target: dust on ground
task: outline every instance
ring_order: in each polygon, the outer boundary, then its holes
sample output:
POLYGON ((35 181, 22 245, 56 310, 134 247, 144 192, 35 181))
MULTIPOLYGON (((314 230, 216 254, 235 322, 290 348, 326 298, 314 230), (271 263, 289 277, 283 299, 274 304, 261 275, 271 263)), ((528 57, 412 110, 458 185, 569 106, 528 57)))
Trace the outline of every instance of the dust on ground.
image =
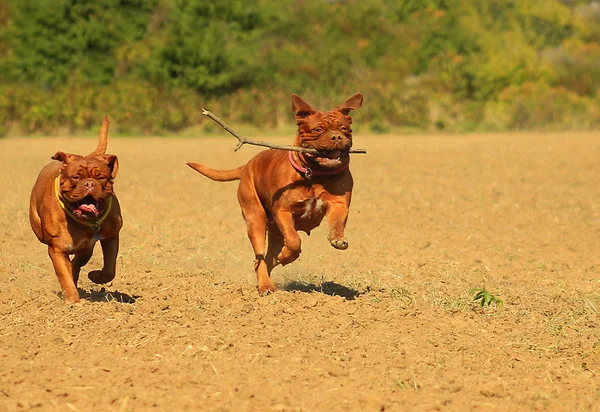
MULTIPOLYGON (((64 304, 46 249, 34 236, 28 224, 28 196, 38 172, 57 150, 86 153, 96 147, 93 138, 9 139, 0 142, 0 409, 10 411, 38 410, 83 411, 208 410, 214 411, 571 410, 597 410, 600 399, 600 276, 600 134, 506 134, 414 136, 368 136, 357 133, 354 144, 369 151, 351 158, 355 185, 347 232, 350 248, 337 252, 327 242, 325 226, 304 237, 301 259, 272 274, 279 291, 262 299, 256 293, 252 252, 236 198, 236 183, 214 183, 185 166, 187 160, 223 168, 239 166, 260 149, 246 147, 233 154, 234 138, 172 139, 109 139, 109 152, 119 155, 120 167, 115 186, 125 217, 115 282, 104 287, 92 284, 84 274, 101 266, 99 246, 80 280, 82 304, 64 304), (480 308, 471 288, 483 288, 503 303, 480 308)), ((288 144, 292 138, 270 140, 288 144)))

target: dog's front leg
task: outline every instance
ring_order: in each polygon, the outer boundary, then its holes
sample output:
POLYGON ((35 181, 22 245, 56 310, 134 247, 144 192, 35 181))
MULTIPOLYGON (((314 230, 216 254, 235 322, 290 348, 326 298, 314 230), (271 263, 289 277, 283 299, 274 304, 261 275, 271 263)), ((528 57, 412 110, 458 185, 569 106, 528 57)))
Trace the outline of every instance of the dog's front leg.
POLYGON ((348 216, 348 209, 347 202, 339 202, 328 202, 327 209, 327 215, 329 230, 328 240, 333 247, 340 250, 344 250, 348 248, 348 242, 344 235, 344 231, 348 216))
POLYGON ((100 284, 107 283, 113 280, 116 274, 116 266, 119 244, 119 234, 111 238, 101 240, 104 262, 102 270, 96 270, 88 273, 88 277, 93 283, 100 284))
POLYGON ((279 210, 274 213, 274 219, 280 232, 283 237, 283 247, 277 257, 278 261, 283 265, 289 264, 297 259, 301 252, 301 240, 295 228, 294 219, 293 215, 290 211, 284 210, 279 210))
POLYGON ((72 267, 71 261, 69 259, 69 255, 55 246, 49 245, 48 248, 48 253, 54 267, 56 275, 61 286, 62 291, 65 295, 66 300, 76 303, 80 301, 80 297, 73 278, 72 267))

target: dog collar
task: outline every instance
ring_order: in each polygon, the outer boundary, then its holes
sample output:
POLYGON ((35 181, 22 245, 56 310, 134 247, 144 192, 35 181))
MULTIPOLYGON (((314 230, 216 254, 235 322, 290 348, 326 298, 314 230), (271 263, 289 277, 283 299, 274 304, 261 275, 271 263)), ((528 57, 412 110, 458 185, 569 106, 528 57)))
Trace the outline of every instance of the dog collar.
POLYGON ((112 195, 108 200, 108 204, 106 210, 94 221, 80 220, 65 204, 60 195, 60 176, 59 174, 55 180, 55 186, 54 184, 56 198, 59 204, 66 214, 77 222, 82 224, 91 228, 95 235, 99 232, 101 223, 105 220, 109 213, 111 209, 112 205, 112 195))
POLYGON ((305 168, 298 164, 293 158, 292 151, 288 151, 289 160, 294 169, 300 173, 308 179, 314 176, 325 176, 337 174, 343 172, 349 168, 349 163, 340 167, 336 169, 328 170, 321 171, 321 170, 314 171, 309 168, 305 168))

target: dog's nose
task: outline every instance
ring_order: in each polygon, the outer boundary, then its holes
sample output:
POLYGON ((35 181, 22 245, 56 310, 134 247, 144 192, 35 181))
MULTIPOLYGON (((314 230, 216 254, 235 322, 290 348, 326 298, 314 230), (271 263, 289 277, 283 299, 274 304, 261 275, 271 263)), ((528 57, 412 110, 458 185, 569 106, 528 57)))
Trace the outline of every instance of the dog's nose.
POLYGON ((93 190, 95 186, 95 182, 93 181, 86 181, 85 184, 86 189, 89 191, 93 190))
POLYGON ((340 142, 342 139, 343 138, 341 134, 335 134, 331 136, 331 140, 335 142, 340 142))

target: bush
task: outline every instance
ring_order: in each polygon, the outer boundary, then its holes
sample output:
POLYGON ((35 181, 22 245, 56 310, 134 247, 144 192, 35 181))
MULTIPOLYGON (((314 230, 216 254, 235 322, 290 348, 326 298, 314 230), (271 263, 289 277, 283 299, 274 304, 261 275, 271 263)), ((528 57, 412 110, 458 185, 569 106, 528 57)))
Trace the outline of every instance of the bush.
POLYGON ((0 0, 0 136, 16 123, 24 133, 73 132, 98 128, 98 118, 108 112, 122 133, 170 133, 206 122, 200 111, 203 105, 233 124, 247 124, 263 130, 293 125, 289 102, 291 93, 297 93, 319 108, 328 109, 359 90, 365 94, 365 106, 355 114, 358 126, 379 133, 400 129, 459 131, 529 128, 596 128, 599 106, 600 12, 595 4, 583 1, 428 0, 393 2, 382 0, 308 0, 256 1, 232 0, 225 2, 201 0, 0 0))
POLYGON ((579 95, 563 87, 552 87, 542 84, 527 83, 520 87, 509 87, 502 93, 498 102, 494 104, 498 116, 504 119, 503 123, 510 129, 546 129, 561 130, 570 129, 581 130, 595 128, 600 126, 600 115, 598 98, 590 98, 579 95))

